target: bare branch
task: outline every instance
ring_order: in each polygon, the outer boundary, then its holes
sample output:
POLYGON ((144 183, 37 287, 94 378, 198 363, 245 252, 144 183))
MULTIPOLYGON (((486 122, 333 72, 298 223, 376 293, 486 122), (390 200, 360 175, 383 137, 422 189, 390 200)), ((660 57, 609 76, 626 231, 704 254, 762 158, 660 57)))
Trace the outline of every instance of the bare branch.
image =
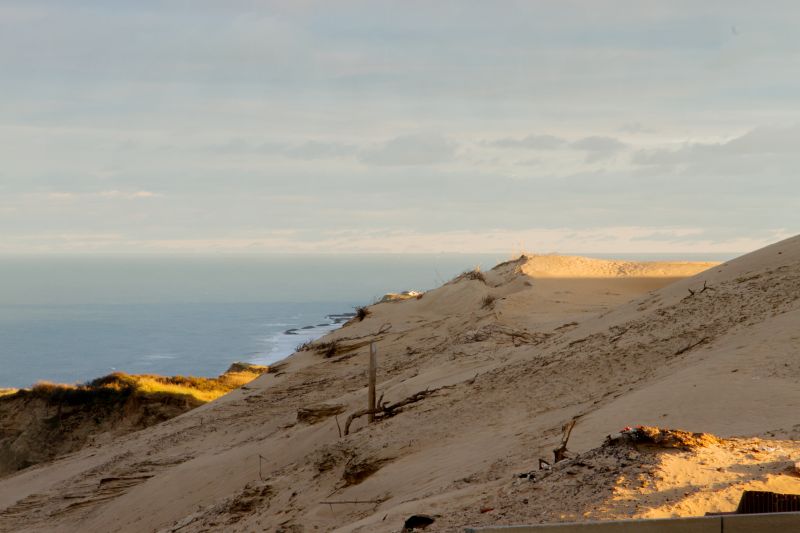
POLYGON ((676 351, 674 355, 680 355, 687 352, 692 349, 710 340, 709 337, 704 337, 698 341, 687 346, 677 351, 676 351))
POLYGON ((554 456, 554 462, 556 463, 566 458, 567 444, 573 429, 577 421, 578 417, 574 417, 562 426, 562 439, 560 444, 557 448, 553 450, 554 456))
POLYGON ((395 415, 397 410, 407 405, 420 401, 441 389, 441 388, 432 390, 428 389, 416 393, 400 401, 393 404, 380 404, 374 409, 365 409, 357 411, 349 415, 345 424, 344 435, 349 435, 350 427, 353 421, 357 418, 367 415, 376 415, 382 418, 387 418, 395 415))

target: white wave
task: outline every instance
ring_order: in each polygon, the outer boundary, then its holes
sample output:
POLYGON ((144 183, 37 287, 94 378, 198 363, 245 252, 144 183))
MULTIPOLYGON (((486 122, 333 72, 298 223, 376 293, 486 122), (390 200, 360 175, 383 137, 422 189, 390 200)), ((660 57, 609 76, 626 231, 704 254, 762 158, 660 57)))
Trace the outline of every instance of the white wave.
POLYGON ((250 362, 255 364, 268 365, 284 358, 295 352, 297 347, 301 344, 315 340, 334 330, 339 328, 341 324, 327 324, 324 326, 317 326, 288 330, 294 333, 281 332, 258 339, 266 345, 265 351, 250 357, 250 362))

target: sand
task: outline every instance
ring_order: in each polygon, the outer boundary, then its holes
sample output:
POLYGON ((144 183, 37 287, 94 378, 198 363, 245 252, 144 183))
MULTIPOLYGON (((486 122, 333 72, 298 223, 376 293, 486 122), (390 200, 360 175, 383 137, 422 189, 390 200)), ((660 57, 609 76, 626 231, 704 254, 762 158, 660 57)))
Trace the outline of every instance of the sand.
POLYGON ((399 532, 408 515, 424 513, 437 520, 425 531, 458 531, 470 525, 650 516, 687 516, 712 511, 731 511, 744 486, 800 493, 799 479, 788 467, 798 457, 800 370, 796 358, 800 337, 800 238, 795 237, 721 265, 665 262, 647 264, 560 256, 528 256, 479 274, 466 275, 418 298, 374 304, 363 321, 356 320, 322 340, 336 349, 302 351, 287 358, 278 369, 217 400, 164 423, 0 479, 0 531, 302 531, 399 532), (602 446, 607 435, 641 424, 713 433, 725 439, 708 447, 684 450, 602 446), (427 389, 426 397, 373 424, 356 418, 348 436, 339 436, 348 414, 365 407, 368 342, 378 345, 378 393, 390 404, 427 389), (544 477, 537 473, 540 457, 551 462, 564 422, 577 419, 568 447, 572 455, 544 477), (321 404, 341 407, 342 414, 298 422, 297 411, 321 404), (518 476, 533 471, 535 480, 518 476))

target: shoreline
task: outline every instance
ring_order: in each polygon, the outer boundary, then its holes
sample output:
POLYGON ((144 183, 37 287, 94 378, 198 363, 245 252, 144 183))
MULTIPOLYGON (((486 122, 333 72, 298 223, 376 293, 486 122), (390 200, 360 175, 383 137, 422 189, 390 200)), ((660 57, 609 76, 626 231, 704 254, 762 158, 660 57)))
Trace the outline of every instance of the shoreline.
POLYGON ((338 303, 305 303, 177 304, 73 306, 18 309, 8 308, 0 318, 0 335, 6 340, 1 351, 5 367, 0 378, 0 389, 29 388, 40 380, 77 385, 120 370, 130 374, 172 375, 217 376, 236 360, 262 365, 272 363, 294 353, 296 346, 330 333, 347 320, 352 301, 338 303), (297 331, 287 335, 287 329, 297 331))

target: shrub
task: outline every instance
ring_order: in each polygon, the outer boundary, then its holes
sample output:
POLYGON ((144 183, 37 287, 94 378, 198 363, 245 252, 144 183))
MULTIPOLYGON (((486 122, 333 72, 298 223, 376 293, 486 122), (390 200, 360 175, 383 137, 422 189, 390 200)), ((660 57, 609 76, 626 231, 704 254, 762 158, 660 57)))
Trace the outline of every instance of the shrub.
POLYGON ((470 280, 474 280, 479 281, 483 283, 487 283, 485 277, 478 267, 474 269, 469 271, 464 272, 462 275, 465 279, 470 280))
POLYGON ((454 278, 448 283, 456 283, 463 280, 472 280, 479 281, 486 284, 486 280, 484 274, 481 272, 479 267, 473 268, 475 269, 465 271, 460 274, 454 278))
POLYGON ((337 341, 334 341, 318 343, 314 345, 314 348, 317 353, 323 355, 327 358, 337 355, 339 347, 337 341))

